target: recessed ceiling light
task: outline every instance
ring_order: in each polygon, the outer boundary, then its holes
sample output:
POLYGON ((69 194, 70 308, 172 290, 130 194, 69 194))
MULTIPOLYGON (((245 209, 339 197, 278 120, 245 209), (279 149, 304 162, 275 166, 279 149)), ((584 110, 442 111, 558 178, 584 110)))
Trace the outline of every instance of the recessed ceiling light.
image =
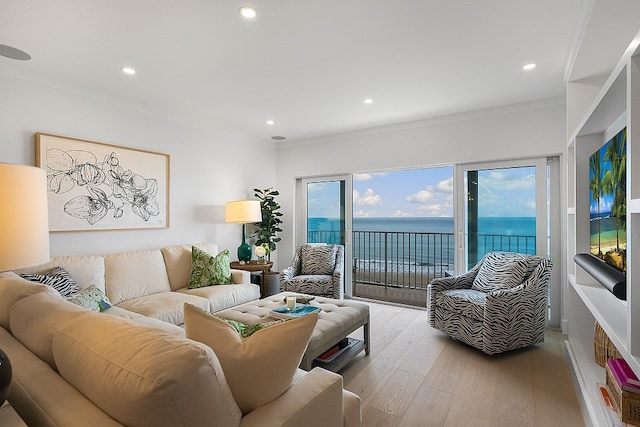
POLYGON ((529 63, 522 66, 522 69, 526 71, 532 70, 537 67, 537 64, 535 63, 529 63))
POLYGON ((281 141, 286 139, 286 137, 282 136, 272 136, 271 138, 272 140, 281 141))
POLYGON ((256 11, 253 7, 248 6, 244 6, 239 9, 239 13, 244 17, 249 19, 253 19, 257 16, 257 12, 256 11))
POLYGON ((369 105, 373 103, 373 99, 368 98, 364 100, 364 104, 369 105))
POLYGON ((274 125, 275 122, 272 120, 268 120, 267 119, 266 124, 270 126, 274 125))
POLYGON ((136 73, 135 69, 134 69, 130 67, 122 67, 121 70, 124 73, 128 75, 133 75, 136 73))
POLYGON ((0 44, 0 55, 11 59, 20 60, 30 60, 31 56, 27 53, 21 50, 11 46, 5 45, 0 44))

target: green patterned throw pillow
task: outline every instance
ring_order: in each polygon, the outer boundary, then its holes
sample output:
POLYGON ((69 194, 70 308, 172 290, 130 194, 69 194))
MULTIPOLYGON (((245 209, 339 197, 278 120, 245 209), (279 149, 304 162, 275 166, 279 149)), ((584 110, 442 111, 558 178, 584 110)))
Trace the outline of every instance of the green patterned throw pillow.
POLYGON ((97 312, 101 312, 111 307, 110 301, 101 289, 94 285, 92 285, 66 297, 67 300, 73 303, 81 306, 91 311, 97 312))
POLYGON ((236 321, 232 320, 228 320, 217 316, 214 316, 230 325, 242 338, 248 338, 256 332, 279 323, 281 323, 291 319, 286 319, 275 321, 262 323, 252 324, 246 324, 236 321))
POLYGON ((189 289, 221 284, 231 284, 230 258, 228 249, 226 249, 214 257, 202 250, 192 246, 192 267, 190 280, 188 286, 189 289))

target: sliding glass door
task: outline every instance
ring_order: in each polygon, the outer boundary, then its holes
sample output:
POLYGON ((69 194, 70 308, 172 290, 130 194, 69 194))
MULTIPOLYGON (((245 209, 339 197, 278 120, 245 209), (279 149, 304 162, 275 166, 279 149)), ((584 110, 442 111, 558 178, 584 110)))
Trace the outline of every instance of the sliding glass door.
POLYGON ((558 160, 540 158, 527 160, 461 165, 456 169, 457 185, 456 189, 457 207, 455 222, 457 241, 456 271, 460 273, 470 269, 489 251, 506 251, 540 255, 556 260, 557 267, 552 274, 552 281, 549 292, 549 325, 560 326, 560 266, 559 193, 558 160), (557 231, 552 234, 552 228, 557 231))
POLYGON ((352 262, 351 236, 352 228, 352 175, 347 175, 334 176, 299 179, 298 184, 299 202, 298 207, 299 217, 303 221, 297 221, 297 245, 302 245, 306 243, 322 243, 343 245, 345 249, 345 270, 344 275, 345 287, 344 291, 346 296, 352 296, 352 290, 351 276, 352 262))

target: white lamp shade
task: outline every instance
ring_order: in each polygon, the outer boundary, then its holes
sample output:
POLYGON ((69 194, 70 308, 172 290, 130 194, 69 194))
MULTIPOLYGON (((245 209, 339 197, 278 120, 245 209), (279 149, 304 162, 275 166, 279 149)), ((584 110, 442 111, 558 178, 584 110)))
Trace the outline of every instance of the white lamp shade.
POLYGON ((29 166, 0 163, 0 271, 5 271, 32 266, 49 262, 49 239, 46 172, 42 169, 29 166))
POLYGON ((231 201, 226 203, 225 208, 225 222, 230 223, 253 223, 262 221, 262 215, 259 201, 243 200, 238 201, 231 201))

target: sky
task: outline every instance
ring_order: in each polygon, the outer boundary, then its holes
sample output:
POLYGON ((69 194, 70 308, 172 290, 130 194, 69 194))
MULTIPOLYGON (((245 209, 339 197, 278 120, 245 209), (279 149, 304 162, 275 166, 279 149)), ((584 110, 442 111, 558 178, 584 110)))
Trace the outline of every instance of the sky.
MULTIPOLYGON (((353 217, 453 217, 453 167, 442 167, 377 173, 353 174, 353 217)), ((479 216, 535 216, 535 173, 533 167, 498 169, 481 171, 479 175, 479 216)), ((310 184, 308 194, 308 207, 309 217, 322 217, 333 218, 338 217, 339 207, 339 183, 324 183, 310 184)))

